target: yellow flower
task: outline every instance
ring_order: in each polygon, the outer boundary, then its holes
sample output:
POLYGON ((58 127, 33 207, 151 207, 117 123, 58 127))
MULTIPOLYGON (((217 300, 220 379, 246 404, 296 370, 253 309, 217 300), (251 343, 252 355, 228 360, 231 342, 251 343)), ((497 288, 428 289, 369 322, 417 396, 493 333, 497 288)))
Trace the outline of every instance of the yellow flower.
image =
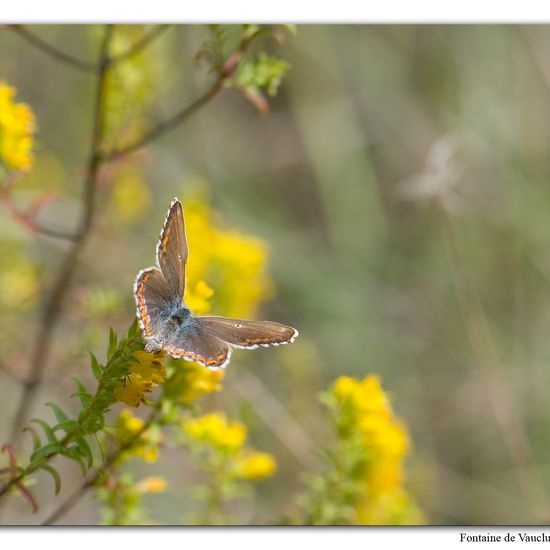
POLYGON ((196 314, 203 315, 209 312, 211 307, 209 300, 213 296, 214 292, 204 280, 200 280, 191 288, 186 288, 186 305, 196 314))
POLYGON ((183 428, 188 437, 215 447, 221 450, 229 452, 235 452, 240 450, 246 438, 247 432, 246 427, 238 421, 228 421, 223 413, 211 413, 198 418, 191 418, 183 420, 183 428))
POLYGON ((192 310, 198 313, 207 313, 210 309, 210 298, 215 295, 214 308, 217 314, 235 317, 253 317, 262 301, 271 296, 273 285, 266 272, 268 252, 265 242, 260 239, 243 234, 235 230, 228 230, 220 223, 218 214, 210 208, 208 194, 204 190, 191 194, 187 193, 184 199, 186 230, 190 253, 186 273, 187 280, 185 300, 192 310))
POLYGON ((4 81, 0 81, 0 158, 10 170, 30 170, 33 160, 31 151, 33 143, 33 135, 35 128, 35 117, 29 106, 23 103, 15 103, 13 99, 15 95, 15 89, 7 85, 4 81))
POLYGON ((236 468, 237 476, 249 480, 259 480, 273 475, 278 467, 273 456, 267 453, 255 451, 245 451, 242 456, 238 459, 236 468))
POLYGON ((336 380, 332 389, 332 395, 336 403, 340 435, 343 439, 342 444, 346 445, 346 437, 354 445, 360 444, 366 459, 360 463, 361 470, 357 472, 362 490, 358 492, 355 505, 357 523, 393 523, 393 514, 399 511, 405 514, 406 510, 404 503, 410 500, 403 487, 404 479, 404 460, 410 449, 410 442, 405 426, 395 415, 378 377, 372 375, 360 380, 349 377, 341 377, 336 380), (385 516, 381 511, 381 506, 385 507, 385 516))
MULTIPOLYGON (((158 445, 163 441, 163 436, 160 430, 151 428, 143 431, 139 437, 126 452, 122 453, 121 460, 124 460, 133 456, 137 456, 150 463, 155 462, 158 458, 159 452, 158 445)), ((115 428, 121 441, 133 440, 137 434, 143 430, 144 424, 143 420, 138 417, 134 416, 130 410, 124 409, 119 415, 115 423, 115 428)))
POLYGON ((138 361, 132 364, 129 371, 133 375, 138 375, 143 380, 150 381, 156 385, 160 384, 164 381, 167 372, 165 367, 161 364, 165 354, 162 351, 154 353, 150 353, 145 351, 135 351, 132 356, 138 361))
POLYGON ((165 396, 183 406, 189 406, 199 398, 202 394, 212 393, 221 391, 222 387, 221 381, 223 380, 224 374, 224 370, 209 370, 196 363, 186 363, 178 365, 174 374, 170 377, 169 382, 165 387, 165 396))
POLYGON ((163 382, 166 376, 166 369, 161 362, 164 357, 164 352, 151 353, 143 351, 137 351, 132 354, 135 360, 131 365, 129 369, 128 374, 123 382, 115 388, 114 395, 117 400, 136 408, 140 403, 145 402, 145 398, 144 394, 152 391, 155 387, 163 382))
POLYGON ((117 400, 124 403, 129 406, 138 407, 140 403, 145 402, 144 392, 145 393, 152 391, 154 385, 151 381, 136 379, 138 380, 133 379, 132 376, 128 376, 128 377, 124 384, 117 386, 114 390, 114 395, 117 400))
POLYGON ((142 493, 158 493, 166 491, 167 483, 164 477, 158 476, 150 476, 139 481, 137 485, 138 491, 142 493))
POLYGON ((131 433, 134 434, 140 431, 143 427, 144 423, 142 419, 133 415, 131 411, 125 408, 119 415, 117 421, 122 429, 131 433))

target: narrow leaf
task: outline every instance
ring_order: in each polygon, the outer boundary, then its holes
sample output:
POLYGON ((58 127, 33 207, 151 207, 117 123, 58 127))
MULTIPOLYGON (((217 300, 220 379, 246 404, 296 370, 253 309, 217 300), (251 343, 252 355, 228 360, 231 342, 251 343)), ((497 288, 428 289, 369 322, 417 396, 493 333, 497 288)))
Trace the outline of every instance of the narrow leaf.
POLYGON ((113 355, 116 350, 117 346, 117 337, 115 332, 110 326, 109 333, 109 339, 108 356, 109 358, 113 355))
POLYGON ((43 446, 39 449, 32 453, 30 459, 31 463, 29 467, 32 469, 43 459, 49 456, 59 453, 63 450, 62 446, 57 442, 55 443, 50 443, 43 446))
POLYGON ((75 438, 76 444, 80 450, 83 455, 87 458, 88 464, 89 469, 93 464, 93 455, 90 447, 84 437, 79 436, 75 438))
POLYGON ((47 402, 46 405, 50 407, 53 411, 58 422, 63 422, 69 420, 67 416, 60 407, 56 404, 52 402, 47 402))
POLYGON ((103 374, 103 370, 102 367, 97 360, 97 359, 94 354, 90 352, 90 356, 92 371, 96 379, 99 381, 101 380, 103 374))
POLYGON ((63 430, 68 433, 69 432, 75 430, 78 426, 78 422, 74 420, 65 420, 67 421, 60 422, 54 426, 52 426, 52 431, 56 432, 60 430, 63 430))
POLYGON ((128 331, 128 339, 132 339, 136 337, 138 330, 138 323, 137 318, 134 318, 134 320, 128 331))
POLYGON ((60 454, 78 463, 82 469, 83 475, 86 475, 87 471, 86 465, 83 461, 78 448, 74 446, 62 450, 60 454))
POLYGON ((56 444, 58 443, 55 434, 51 428, 47 423, 40 419, 33 419, 30 421, 40 425, 42 428, 49 442, 49 443, 56 444))
POLYGON ((61 479, 59 473, 53 467, 46 464, 40 468, 47 472, 53 477, 55 485, 55 494, 57 495, 59 492, 61 488, 61 479))
POLYGON ((35 451, 40 448, 42 444, 39 436, 37 430, 32 427, 33 426, 29 426, 25 428, 22 430, 30 433, 33 441, 33 451, 35 451))

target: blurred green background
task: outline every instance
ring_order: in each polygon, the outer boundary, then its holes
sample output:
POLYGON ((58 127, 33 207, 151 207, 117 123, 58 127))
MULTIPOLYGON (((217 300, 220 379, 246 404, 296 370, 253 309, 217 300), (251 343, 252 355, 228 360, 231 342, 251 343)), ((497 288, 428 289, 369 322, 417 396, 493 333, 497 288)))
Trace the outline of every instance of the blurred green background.
MULTIPOLYGON (((297 326, 302 336, 293 346, 249 354, 236 352, 226 377, 225 391, 209 400, 247 421, 254 443, 278 456, 279 474, 258 487, 257 513, 268 522, 273 509, 291 506, 290 497, 301 489, 301 471, 318 463, 315 445, 329 430, 316 397, 336 376, 379 374, 397 412, 409 428, 414 449, 408 461, 408 486, 431 524, 489 524, 545 522, 550 518, 550 490, 548 368, 550 364, 549 253, 550 169, 550 29, 542 26, 331 26, 301 25, 283 44, 269 47, 292 66, 265 118, 235 90, 226 91, 179 128, 148 147, 133 163, 128 190, 142 201, 124 214, 125 190, 106 195, 103 204, 68 299, 45 386, 35 405, 35 413, 52 395, 70 405, 71 375, 85 368, 87 349, 104 350, 107 324, 123 330, 135 312, 131 286, 138 270, 153 263, 155 242, 171 198, 205 188, 225 224, 266 240, 271 250, 269 271, 275 283, 276 295, 262 309, 260 316, 297 326)), ((0 77, 17 88, 17 98, 33 107, 37 120, 36 161, 32 174, 22 181, 17 195, 23 204, 42 189, 59 195, 39 214, 42 222, 70 230, 78 214, 82 175, 91 127, 92 77, 53 61, 7 30, 0 34, 0 77)), ((29 341, 34 337, 41 302, 12 270, 21 261, 36 279, 38 294, 47 288, 66 248, 63 242, 31 235, 0 210, 1 362, 25 371, 29 341)), ((192 59, 205 35, 203 27, 173 26, 155 44, 155 60, 145 89, 151 120, 163 118, 194 99, 206 88, 210 75, 192 59)), ((169 472, 177 487, 158 502, 157 514, 169 522, 179 522, 187 504, 185 494, 192 477, 187 465, 168 451, 157 471, 169 472)), ((42 38, 85 59, 98 49, 93 27, 78 26, 30 26, 42 38)), ((19 385, 0 372, 0 434, 9 434, 19 385)), ((66 523, 79 523, 94 515, 94 504, 87 498, 67 516, 66 523)), ((27 514, 24 504, 14 503, 5 520, 23 524, 27 514)), ((254 510, 238 510, 244 524, 254 510)), ((68 475, 81 479, 76 467, 68 475)))

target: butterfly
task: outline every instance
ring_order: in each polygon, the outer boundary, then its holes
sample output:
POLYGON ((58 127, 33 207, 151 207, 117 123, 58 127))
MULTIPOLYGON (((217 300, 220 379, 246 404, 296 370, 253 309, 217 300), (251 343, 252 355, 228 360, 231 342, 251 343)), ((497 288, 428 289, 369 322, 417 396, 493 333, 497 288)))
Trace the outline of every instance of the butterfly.
POLYGON ((156 249, 157 265, 142 270, 137 274, 134 289, 138 317, 146 345, 145 350, 152 352, 163 350, 174 357, 196 362, 211 369, 225 368, 229 364, 233 348, 254 349, 260 347, 292 343, 299 334, 296 329, 271 321, 249 321, 216 316, 196 316, 186 305, 184 299, 186 266, 188 258, 188 249, 182 205, 177 198, 172 201, 156 249))

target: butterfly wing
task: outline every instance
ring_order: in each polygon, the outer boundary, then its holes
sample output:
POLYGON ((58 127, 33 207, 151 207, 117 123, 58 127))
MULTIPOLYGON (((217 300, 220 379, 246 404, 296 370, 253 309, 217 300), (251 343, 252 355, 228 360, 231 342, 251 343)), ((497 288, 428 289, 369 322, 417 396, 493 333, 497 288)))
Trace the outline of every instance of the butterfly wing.
POLYGON ((182 204, 175 198, 170 206, 160 237, 157 247, 157 263, 165 279, 171 297, 183 300, 185 285, 185 271, 188 255, 188 248, 186 239, 182 204))
POLYGON ((180 330, 164 345, 164 349, 174 357, 182 357, 189 361, 195 361, 206 367, 213 369, 224 368, 228 365, 231 357, 231 350, 228 344, 207 331, 200 323, 200 317, 194 317, 180 327, 180 330))
POLYGON ((246 349, 254 349, 260 346, 275 346, 283 344, 292 343, 299 334, 297 330, 291 327, 271 321, 251 321, 212 316, 203 316, 195 318, 204 331, 208 334, 221 340, 235 347, 246 349))
POLYGON ((137 308, 137 313, 140 325, 146 337, 153 336, 159 332, 159 321, 160 315, 170 298, 170 292, 161 271, 155 267, 150 267, 139 272, 136 278, 134 286, 134 292, 137 308))

